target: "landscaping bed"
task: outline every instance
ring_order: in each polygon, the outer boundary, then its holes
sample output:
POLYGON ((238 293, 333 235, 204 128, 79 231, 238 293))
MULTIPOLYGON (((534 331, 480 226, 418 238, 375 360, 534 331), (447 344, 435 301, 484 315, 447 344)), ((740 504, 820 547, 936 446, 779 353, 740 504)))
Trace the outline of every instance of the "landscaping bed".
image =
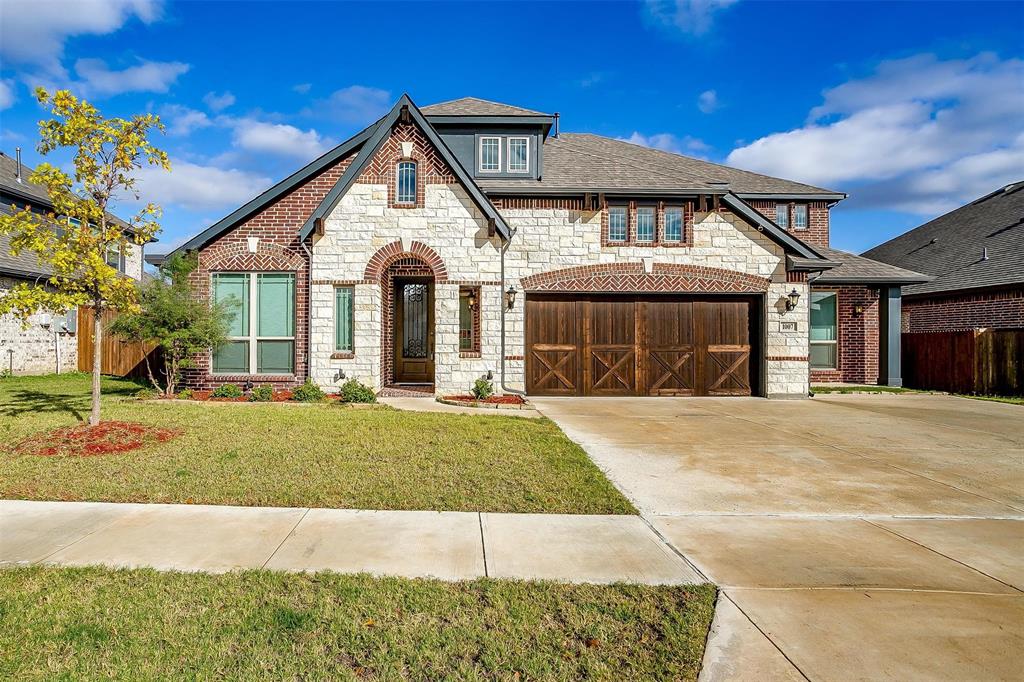
POLYGON ((14 499, 213 504, 334 508, 602 514, 635 514, 635 509, 577 446, 548 419, 520 419, 495 413, 475 415, 399 411, 389 409, 343 410, 335 403, 304 403, 301 409, 284 409, 280 404, 253 410, 250 405, 166 400, 138 400, 132 397, 141 387, 129 381, 104 380, 103 420, 131 421, 155 428, 181 431, 171 442, 148 442, 138 449, 107 457, 36 456, 14 452, 13 445, 54 429, 77 425, 88 416, 89 376, 76 375, 0 379, 0 497, 14 499))
POLYGON ((514 394, 507 395, 493 395, 479 399, 471 395, 455 395, 438 397, 437 401, 443 404, 466 407, 497 409, 535 409, 524 397, 514 394))
POLYGON ((295 574, 254 571, 217 575, 92 568, 0 568, 0 669, 5 679, 327 679, 350 680, 437 679, 540 680, 696 680, 717 595, 714 586, 575 585, 486 579, 460 583, 324 573, 295 574))
POLYGON ((84 457, 127 452, 155 443, 163 443, 181 434, 181 429, 160 428, 132 422, 108 420, 94 426, 84 423, 71 427, 64 427, 36 434, 17 443, 13 449, 14 454, 53 457, 59 456, 84 457))

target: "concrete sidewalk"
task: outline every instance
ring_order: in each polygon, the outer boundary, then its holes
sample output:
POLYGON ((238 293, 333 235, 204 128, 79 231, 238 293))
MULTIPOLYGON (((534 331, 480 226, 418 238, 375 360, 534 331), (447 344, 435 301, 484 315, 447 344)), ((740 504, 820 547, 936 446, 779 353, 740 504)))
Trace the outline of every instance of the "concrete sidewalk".
POLYGON ((258 568, 289 571, 333 571, 457 580, 490 577, 603 583, 621 581, 649 584, 692 584, 706 581, 638 516, 603 516, 410 511, 371 511, 355 510, 0 500, 0 566, 38 563, 69 566, 151 567, 162 570, 219 572, 258 568))

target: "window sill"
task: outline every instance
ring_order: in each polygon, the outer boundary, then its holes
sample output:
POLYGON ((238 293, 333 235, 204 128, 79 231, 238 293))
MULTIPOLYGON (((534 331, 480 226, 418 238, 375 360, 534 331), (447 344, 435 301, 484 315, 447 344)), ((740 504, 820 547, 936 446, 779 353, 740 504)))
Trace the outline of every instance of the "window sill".
POLYGON ((355 353, 352 351, 346 351, 342 352, 335 352, 331 354, 330 359, 351 359, 355 358, 355 353))
POLYGON ((483 354, 479 351, 468 351, 462 350, 464 351, 460 351, 460 358, 481 358, 483 354))

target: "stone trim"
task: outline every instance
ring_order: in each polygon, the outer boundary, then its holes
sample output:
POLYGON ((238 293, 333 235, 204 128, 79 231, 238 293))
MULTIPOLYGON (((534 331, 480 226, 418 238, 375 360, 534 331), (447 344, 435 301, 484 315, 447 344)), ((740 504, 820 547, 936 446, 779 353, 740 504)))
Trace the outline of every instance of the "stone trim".
POLYGON ((654 264, 651 273, 646 273, 642 263, 612 263, 567 268, 543 273, 523 278, 521 284, 526 291, 666 292, 733 293, 763 293, 767 291, 770 283, 768 279, 738 272, 702 266, 658 263, 654 264))
POLYGON ((372 283, 381 281, 382 276, 393 263, 404 258, 417 260, 429 267, 434 277, 436 282, 448 282, 447 270, 443 260, 433 249, 418 241, 412 241, 409 251, 404 251, 401 242, 395 241, 381 248, 370 258, 364 273, 364 279, 372 283))

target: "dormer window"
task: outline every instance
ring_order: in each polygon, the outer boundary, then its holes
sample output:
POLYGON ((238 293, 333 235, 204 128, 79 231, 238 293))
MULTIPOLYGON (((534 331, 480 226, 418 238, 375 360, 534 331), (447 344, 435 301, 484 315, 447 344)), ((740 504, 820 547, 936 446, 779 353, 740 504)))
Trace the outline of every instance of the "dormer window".
POLYGON ((496 173, 501 171, 501 137, 480 137, 479 160, 479 171, 484 172, 496 173))
POLYGON ((526 137, 509 137, 507 159, 509 173, 525 173, 529 172, 529 139, 526 137))
POLYGON ((416 163, 411 161, 403 161, 398 164, 397 169, 396 203, 401 204, 412 205, 416 204, 416 163))

